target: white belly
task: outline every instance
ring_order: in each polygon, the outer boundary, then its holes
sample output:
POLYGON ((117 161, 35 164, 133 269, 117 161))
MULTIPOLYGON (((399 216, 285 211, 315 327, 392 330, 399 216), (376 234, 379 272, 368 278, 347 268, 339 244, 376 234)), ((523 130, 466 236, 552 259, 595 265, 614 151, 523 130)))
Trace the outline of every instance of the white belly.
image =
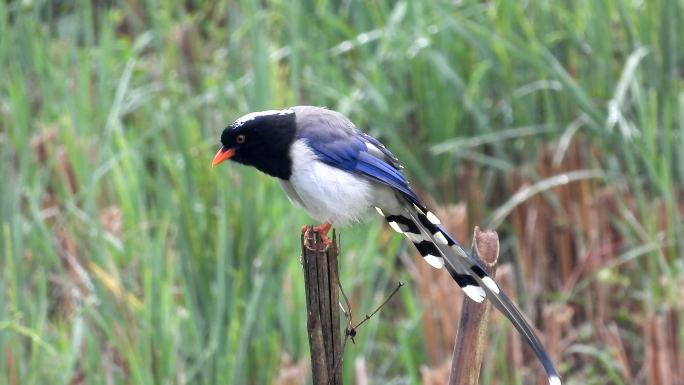
POLYGON ((313 218, 321 223, 325 222, 340 226, 362 220, 371 210, 375 204, 374 187, 375 183, 367 179, 328 165, 319 161, 309 147, 303 141, 296 141, 292 146, 291 153, 293 161, 292 174, 288 182, 281 180, 282 186, 292 202, 305 208, 313 218))

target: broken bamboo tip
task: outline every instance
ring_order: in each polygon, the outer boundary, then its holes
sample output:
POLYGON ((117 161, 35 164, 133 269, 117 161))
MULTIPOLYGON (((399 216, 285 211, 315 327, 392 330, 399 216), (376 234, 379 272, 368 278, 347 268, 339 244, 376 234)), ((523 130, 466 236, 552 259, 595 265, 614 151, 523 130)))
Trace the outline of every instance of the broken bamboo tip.
MULTIPOLYGON (((489 301, 479 304, 465 297, 463 302, 459 326, 455 343, 449 380, 448 385, 477 385, 483 356, 488 319, 491 306, 489 301)), ((475 226, 472 244, 473 255, 483 266, 489 275, 494 279, 499 253, 499 241, 497 232, 493 230, 482 230, 475 226)))

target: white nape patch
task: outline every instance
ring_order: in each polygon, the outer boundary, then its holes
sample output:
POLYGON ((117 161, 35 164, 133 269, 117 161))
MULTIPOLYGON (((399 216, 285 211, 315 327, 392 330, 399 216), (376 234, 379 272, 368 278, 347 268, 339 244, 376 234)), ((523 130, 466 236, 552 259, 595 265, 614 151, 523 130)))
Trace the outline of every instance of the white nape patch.
POLYGON ((454 244, 454 245, 451 246, 451 249, 457 254, 464 258, 469 259, 469 257, 461 248, 454 244))
POLYGON ((383 212, 379 207, 375 207, 375 209, 381 216, 385 217, 384 213, 383 212))
POLYGON ((440 269, 444 267, 444 262, 442 257, 439 257, 429 254, 423 257, 425 261, 433 267, 433 268, 440 269))
POLYGON ((261 111, 249 113, 236 120, 233 124, 234 127, 238 127, 241 126, 247 122, 255 119, 259 117, 267 116, 272 115, 285 115, 292 114, 295 112, 291 109, 285 109, 281 110, 271 110, 261 111))
POLYGON ((395 231, 401 234, 405 233, 404 232, 398 224, 397 222, 391 221, 393 222, 389 222, 390 227, 395 231))
POLYGON ((462 288, 465 294, 472 300, 478 303, 480 303, 484 300, 486 296, 484 290, 480 287, 478 286, 468 285, 462 288))
POLYGON ((331 223, 338 227, 342 227, 356 221, 363 220, 374 206, 383 206, 374 202, 378 193, 368 179, 328 165, 320 161, 307 144, 301 138, 293 143, 290 150, 290 156, 292 160, 292 174, 288 181, 281 181, 288 196, 292 200, 302 205, 315 221, 331 223))
POLYGON ((427 218, 432 224, 439 225, 441 224, 441 222, 432 212, 428 211, 426 215, 427 218))
POLYGON ((487 277, 482 278, 483 283, 492 291, 497 294, 501 293, 500 292, 500 290, 498 286, 494 281, 492 278, 487 276, 487 277))
POLYGON ((441 232, 436 232, 438 233, 433 234, 434 239, 439 243, 445 245, 449 244, 448 243, 447 239, 445 237, 441 232))
POLYGON ((549 385, 561 385, 561 381, 559 377, 554 375, 553 375, 549 377, 549 385))

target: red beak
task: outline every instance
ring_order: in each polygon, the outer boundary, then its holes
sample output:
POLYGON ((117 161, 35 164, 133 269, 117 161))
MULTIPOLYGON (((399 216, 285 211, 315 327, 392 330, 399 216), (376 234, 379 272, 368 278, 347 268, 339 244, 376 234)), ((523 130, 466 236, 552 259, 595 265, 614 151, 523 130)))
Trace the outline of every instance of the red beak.
POLYGON ((212 163, 212 167, 214 167, 223 162, 229 159, 235 155, 235 149, 231 149, 224 147, 222 147, 216 154, 213 159, 212 163))

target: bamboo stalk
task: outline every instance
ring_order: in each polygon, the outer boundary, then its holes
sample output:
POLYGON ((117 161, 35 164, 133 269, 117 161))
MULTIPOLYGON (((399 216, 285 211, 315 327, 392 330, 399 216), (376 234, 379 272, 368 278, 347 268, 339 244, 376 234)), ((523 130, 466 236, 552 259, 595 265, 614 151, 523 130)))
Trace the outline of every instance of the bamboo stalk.
MULTIPOLYGON (((484 343, 491 306, 490 302, 477 303, 466 297, 463 302, 459 327, 455 343, 449 381, 449 385, 474 385, 478 384, 480 370, 484 349, 484 343)), ((499 245, 498 234, 493 230, 482 231, 475 226, 472 248, 474 257, 479 260, 489 275, 494 279, 499 251, 499 245)))
POLYGON ((326 245, 319 239, 319 235, 310 226, 306 233, 311 234, 310 238, 306 238, 303 233, 301 238, 302 260, 304 272, 306 296, 307 315, 307 327, 309 338, 311 356, 313 385, 342 385, 341 367, 338 363, 342 358, 340 321, 338 264, 339 246, 334 231, 332 244, 326 245))

